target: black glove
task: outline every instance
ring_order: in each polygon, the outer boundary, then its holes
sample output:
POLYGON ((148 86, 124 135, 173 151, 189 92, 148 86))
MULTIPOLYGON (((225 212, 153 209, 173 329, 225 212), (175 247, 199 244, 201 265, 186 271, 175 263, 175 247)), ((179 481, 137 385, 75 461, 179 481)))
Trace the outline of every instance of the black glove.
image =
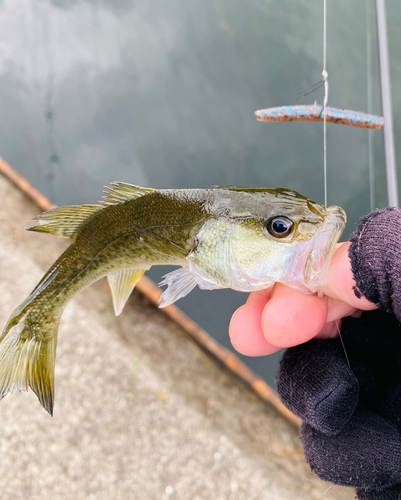
POLYGON ((401 500, 401 324, 390 314, 379 311, 364 312, 360 319, 344 318, 341 332, 351 368, 349 368, 340 339, 316 340, 286 350, 280 363, 276 381, 279 394, 284 404, 302 419, 301 438, 306 459, 314 473, 324 480, 340 485, 357 487, 357 496, 362 500, 401 500))

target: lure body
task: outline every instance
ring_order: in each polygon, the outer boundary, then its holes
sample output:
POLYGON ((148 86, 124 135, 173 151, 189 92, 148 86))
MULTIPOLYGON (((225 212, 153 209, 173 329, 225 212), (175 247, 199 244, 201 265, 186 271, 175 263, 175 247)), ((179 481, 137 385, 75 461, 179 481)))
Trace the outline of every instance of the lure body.
POLYGON ((120 314, 137 281, 151 265, 163 264, 183 266, 165 277, 164 284, 168 285, 162 296, 163 305, 168 305, 187 294, 197 285, 204 289, 229 288, 244 291, 263 289, 279 281, 306 292, 314 291, 325 282, 325 275, 334 247, 344 227, 346 213, 339 207, 325 207, 287 189, 229 188, 162 190, 145 189, 122 183, 114 183, 100 204, 61 208, 46 212, 37 218, 39 223, 30 230, 71 238, 72 244, 53 265, 29 296, 12 314, 0 338, 0 399, 15 388, 26 390, 31 387, 46 410, 52 415, 54 395, 54 368, 59 320, 65 307, 80 290, 102 277, 108 276, 116 314, 120 314))
POLYGON ((382 117, 357 111, 339 109, 327 106, 326 107, 315 105, 286 106, 269 108, 261 110, 255 112, 258 121, 273 122, 300 121, 304 121, 323 122, 325 117, 327 123, 339 124, 353 127, 373 129, 382 129, 384 122, 382 117))

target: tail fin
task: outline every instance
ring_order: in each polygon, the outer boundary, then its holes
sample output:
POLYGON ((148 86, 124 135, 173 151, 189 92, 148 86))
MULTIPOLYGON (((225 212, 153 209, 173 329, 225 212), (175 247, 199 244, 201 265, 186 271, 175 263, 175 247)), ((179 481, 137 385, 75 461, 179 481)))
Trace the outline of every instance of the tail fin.
POLYGON ((28 391, 28 386, 34 391, 43 407, 47 410, 49 414, 53 416, 54 388, 54 376, 55 358, 57 342, 58 320, 44 324, 42 329, 40 324, 31 325, 26 315, 22 317, 13 315, 6 326, 0 339, 0 400, 16 388, 21 391, 28 391))

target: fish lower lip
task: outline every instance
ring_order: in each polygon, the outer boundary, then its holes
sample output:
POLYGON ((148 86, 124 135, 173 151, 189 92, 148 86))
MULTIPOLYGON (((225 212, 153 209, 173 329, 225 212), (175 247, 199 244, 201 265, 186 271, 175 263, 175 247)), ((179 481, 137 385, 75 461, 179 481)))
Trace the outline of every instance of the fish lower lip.
POLYGON ((344 229, 346 221, 346 215, 344 210, 337 206, 332 206, 327 209, 329 215, 316 236, 316 240, 306 262, 305 269, 305 282, 312 291, 316 291, 317 287, 321 286, 326 283, 326 277, 328 269, 335 247, 344 229))
POLYGON ((336 233, 333 229, 332 224, 328 224, 323 228, 322 228, 317 236, 316 241, 310 253, 309 253, 305 267, 305 283, 310 287, 322 286, 326 281, 325 277, 327 269, 332 253, 336 239, 335 237, 336 233))
POLYGON ((345 226, 346 218, 345 212, 340 207, 332 206, 327 209, 323 223, 317 230, 313 237, 296 247, 287 262, 286 268, 287 270, 281 282, 291 287, 304 293, 315 293, 327 280, 327 272, 335 246, 339 239, 345 226))

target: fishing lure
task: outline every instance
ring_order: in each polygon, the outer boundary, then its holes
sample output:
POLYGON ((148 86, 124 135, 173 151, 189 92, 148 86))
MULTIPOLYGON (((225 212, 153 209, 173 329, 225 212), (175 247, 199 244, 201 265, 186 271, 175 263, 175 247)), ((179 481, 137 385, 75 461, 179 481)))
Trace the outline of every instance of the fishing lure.
POLYGON ((377 130, 382 128, 384 123, 383 117, 350 110, 339 109, 327 106, 321 106, 315 104, 311 105, 305 105, 274 107, 256 111, 255 114, 258 121, 271 122, 304 121, 323 122, 325 118, 327 123, 343 125, 360 128, 375 129, 377 130))

